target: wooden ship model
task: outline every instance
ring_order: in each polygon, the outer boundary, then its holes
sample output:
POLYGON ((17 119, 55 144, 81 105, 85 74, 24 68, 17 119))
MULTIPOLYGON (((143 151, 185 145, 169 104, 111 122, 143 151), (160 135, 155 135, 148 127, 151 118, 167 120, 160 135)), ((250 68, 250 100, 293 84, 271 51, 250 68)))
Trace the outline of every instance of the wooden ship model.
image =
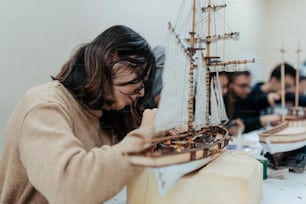
POLYGON ((299 70, 299 55, 301 51, 298 47, 297 52, 297 58, 296 79, 295 102, 294 107, 289 107, 287 113, 285 113, 285 81, 284 83, 285 75, 285 70, 283 57, 284 49, 281 50, 282 55, 281 76, 281 96, 282 116, 282 120, 280 124, 268 130, 264 131, 259 134, 259 142, 263 147, 264 151, 270 153, 272 156, 278 153, 287 152, 295 150, 301 148, 306 145, 306 111, 305 107, 299 106, 299 77, 300 79, 299 70))
POLYGON ((214 26, 211 16, 220 9, 226 8, 226 5, 213 5, 210 0, 206 1, 200 0, 185 0, 181 6, 181 11, 177 19, 177 23, 173 25, 169 22, 165 67, 163 74, 163 88, 161 94, 161 98, 154 126, 155 131, 167 131, 179 127, 186 127, 185 131, 169 136, 156 137, 149 141, 149 147, 139 152, 129 152, 128 154, 131 164, 149 167, 161 167, 175 165, 175 167, 184 164, 189 165, 196 164, 188 170, 190 171, 203 166, 220 155, 222 151, 228 143, 230 138, 226 129, 222 127, 223 122, 227 120, 226 112, 221 91, 221 86, 218 73, 221 71, 235 71, 239 69, 245 69, 246 63, 254 63, 255 59, 247 60, 221 61, 220 57, 211 55, 211 45, 227 39, 239 39, 239 33, 235 32, 227 33, 220 35, 210 33, 214 26))

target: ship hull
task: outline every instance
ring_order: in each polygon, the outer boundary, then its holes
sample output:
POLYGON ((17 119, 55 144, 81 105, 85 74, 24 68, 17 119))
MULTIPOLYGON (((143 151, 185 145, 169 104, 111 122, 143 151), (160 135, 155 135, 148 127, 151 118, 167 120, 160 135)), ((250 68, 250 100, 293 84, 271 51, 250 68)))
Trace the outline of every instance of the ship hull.
POLYGON ((286 121, 280 124, 269 130, 263 132, 259 134, 259 141, 262 146, 267 153, 268 151, 271 155, 272 154, 291 151, 298 149, 306 145, 306 119, 295 118, 291 116, 292 117, 288 117, 286 121))
POLYGON ((224 129, 218 126, 213 126, 201 131, 203 136, 208 134, 213 137, 213 141, 209 144, 196 144, 196 147, 188 148, 181 150, 177 150, 173 152, 162 152, 163 148, 167 148, 170 146, 160 147, 161 151, 157 151, 154 145, 140 152, 133 152, 128 154, 130 162, 135 165, 145 166, 150 167, 160 167, 172 165, 176 164, 182 164, 193 161, 201 161, 197 168, 201 167, 208 163, 212 160, 216 158, 223 150, 228 143, 229 139, 228 132, 224 129))

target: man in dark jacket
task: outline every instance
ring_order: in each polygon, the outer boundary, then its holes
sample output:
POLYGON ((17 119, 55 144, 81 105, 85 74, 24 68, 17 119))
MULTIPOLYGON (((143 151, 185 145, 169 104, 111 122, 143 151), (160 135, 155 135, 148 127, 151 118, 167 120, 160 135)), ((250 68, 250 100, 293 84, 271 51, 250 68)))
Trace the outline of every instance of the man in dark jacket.
POLYGON ((249 71, 243 71, 241 72, 234 72, 230 74, 229 81, 229 94, 225 95, 224 99, 226 106, 227 113, 230 120, 235 120, 239 118, 245 126, 244 132, 247 132, 261 128, 268 124, 276 122, 280 120, 280 115, 261 115, 261 110, 272 105, 274 105, 274 101, 279 99, 279 96, 277 94, 261 95, 251 95, 251 83, 252 77, 249 71))
MULTIPOLYGON (((281 95, 281 64, 278 64, 272 71, 268 82, 258 82, 253 88, 250 94, 250 95, 254 96, 267 95, 273 92, 278 94, 281 95)), ((284 63, 285 73, 285 81, 284 79, 285 87, 285 100, 288 105, 294 105, 295 103, 295 87, 296 75, 296 71, 294 67, 288 63, 284 63)), ((299 105, 302 106, 306 106, 306 96, 300 93, 299 100, 299 105)), ((300 77, 300 81, 304 80, 303 77, 300 77)), ((279 100, 278 103, 280 102, 279 100)))

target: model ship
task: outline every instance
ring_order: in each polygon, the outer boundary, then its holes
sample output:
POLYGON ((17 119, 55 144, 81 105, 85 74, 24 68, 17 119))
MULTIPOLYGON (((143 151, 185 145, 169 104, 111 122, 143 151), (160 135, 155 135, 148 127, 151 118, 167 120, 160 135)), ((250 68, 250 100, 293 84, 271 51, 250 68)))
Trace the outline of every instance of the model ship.
POLYGON ((163 74, 163 88, 161 94, 161 98, 154 126, 156 132, 161 131, 168 131, 174 128, 181 127, 186 127, 185 131, 181 131, 174 135, 154 138, 148 142, 149 147, 140 152, 132 152, 128 153, 130 160, 132 164, 150 167, 159 167, 182 164, 196 164, 190 170, 203 166, 221 154, 223 150, 228 143, 230 138, 226 129, 222 127, 223 122, 228 120, 226 115, 219 77, 219 71, 234 71, 246 68, 245 64, 254 62, 254 59, 248 60, 221 61, 221 57, 212 55, 211 46, 219 41, 223 41, 227 39, 239 39, 239 33, 235 32, 227 33, 220 35, 210 33, 212 29, 216 30, 212 21, 212 15, 219 10, 225 8, 227 5, 213 5, 210 0, 204 2, 199 0, 185 0, 181 6, 181 11, 178 16, 176 25, 169 23, 165 67, 163 74))
MULTIPOLYGON (((285 81, 284 83, 285 76, 285 72, 284 61, 282 58, 281 75, 281 83, 282 87, 281 89, 282 97, 281 95, 282 111, 282 120, 280 124, 270 129, 259 134, 259 141, 263 147, 265 151, 269 153, 273 156, 274 154, 283 152, 287 152, 301 148, 306 145, 306 108, 299 106, 299 68, 298 66, 296 70, 296 83, 295 100, 295 104, 293 107, 289 107, 286 115, 285 112, 285 81)), ((298 47, 297 52, 297 64, 299 67, 299 56, 301 51, 298 47)), ((283 57, 284 50, 282 48, 281 52, 283 57)))

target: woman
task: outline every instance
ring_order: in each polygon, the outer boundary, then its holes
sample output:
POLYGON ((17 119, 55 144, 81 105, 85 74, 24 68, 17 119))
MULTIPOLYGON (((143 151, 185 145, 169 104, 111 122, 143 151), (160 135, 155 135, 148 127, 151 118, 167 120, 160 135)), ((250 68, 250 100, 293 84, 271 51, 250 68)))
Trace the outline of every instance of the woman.
POLYGON ((130 165, 126 157, 121 155, 125 152, 140 150, 144 148, 144 139, 149 139, 152 134, 152 123, 157 109, 144 111, 142 122, 139 108, 143 98, 151 86, 150 82, 154 71, 154 57, 145 39, 128 27, 122 26, 113 26, 102 33, 91 42, 80 47, 51 82, 35 87, 26 92, 11 117, 7 125, 4 149, 0 163, 0 186, 1 194, 0 203, 28 203, 35 204, 52 203, 56 204, 65 203, 87 203, 101 203, 115 195, 131 178, 139 173, 143 169, 130 165), (112 115, 113 111, 121 115, 120 120, 116 120, 112 115), (101 118, 105 111, 109 113, 101 118))

